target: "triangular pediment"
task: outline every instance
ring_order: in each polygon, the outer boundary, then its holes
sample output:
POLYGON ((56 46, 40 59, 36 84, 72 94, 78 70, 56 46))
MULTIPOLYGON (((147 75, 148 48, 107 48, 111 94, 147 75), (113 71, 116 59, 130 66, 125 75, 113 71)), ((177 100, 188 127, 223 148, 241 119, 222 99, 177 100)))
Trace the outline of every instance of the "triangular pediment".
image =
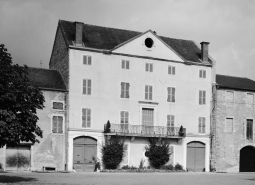
POLYGON ((184 59, 168 45, 158 37, 155 33, 150 30, 147 31, 115 47, 112 51, 112 52, 116 53, 132 55, 156 58, 168 60, 172 60, 177 61, 184 62, 184 59))

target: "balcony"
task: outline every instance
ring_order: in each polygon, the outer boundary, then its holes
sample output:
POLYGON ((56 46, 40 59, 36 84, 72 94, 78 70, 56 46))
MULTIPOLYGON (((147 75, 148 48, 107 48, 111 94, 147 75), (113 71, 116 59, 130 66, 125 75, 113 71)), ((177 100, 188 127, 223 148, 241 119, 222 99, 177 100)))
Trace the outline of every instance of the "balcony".
POLYGON ((115 135, 124 136, 143 137, 155 137, 174 138, 184 138, 186 135, 186 129, 184 128, 182 129, 183 131, 180 130, 181 127, 174 127, 154 126, 135 125, 125 124, 110 124, 110 127, 107 131, 106 126, 107 124, 104 125, 105 130, 105 132, 104 130, 105 135, 115 135))

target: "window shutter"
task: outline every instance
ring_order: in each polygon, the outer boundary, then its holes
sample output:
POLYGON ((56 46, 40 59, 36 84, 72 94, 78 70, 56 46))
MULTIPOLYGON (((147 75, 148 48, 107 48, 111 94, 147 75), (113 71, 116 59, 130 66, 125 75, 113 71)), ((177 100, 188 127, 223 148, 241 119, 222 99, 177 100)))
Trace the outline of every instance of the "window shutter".
POLYGON ((167 115, 167 127, 170 127, 171 125, 171 124, 170 121, 171 123, 170 119, 170 115, 167 115))
POLYGON ((149 97, 148 96, 149 92, 148 91, 148 86, 146 84, 145 89, 145 98, 147 101, 149 97))
POLYGON ((175 88, 172 88, 172 102, 175 102, 175 88))
POLYGON ((53 120, 52 131, 53 133, 57 133, 57 117, 55 116, 53 116, 53 120))
POLYGON ((125 83, 121 82, 121 98, 124 98, 124 84, 125 83))
POLYGON ((203 77, 206 78, 206 71, 204 69, 203 73, 203 77))
POLYGON ((199 119, 198 132, 201 133, 201 118, 199 118, 199 119))
POLYGON ((168 66, 168 74, 171 74, 171 66, 168 66))
POLYGON ((89 109, 87 109, 87 127, 90 128, 91 126, 91 110, 89 109))
POLYGON ((170 87, 167 87, 167 102, 170 102, 170 87))
POLYGON ((206 91, 203 91, 203 104, 206 104, 206 91))
POLYGON ((122 69, 125 69, 125 62, 126 61, 122 60, 122 69))
POLYGON ((146 63, 146 71, 149 71, 149 65, 150 64, 146 63))
POLYGON ((199 91, 199 103, 201 106, 202 102, 202 91, 199 91))
POLYGON ((88 88, 87 86, 88 91, 87 94, 90 95, 91 95, 92 84, 90 78, 88 81, 88 88))
POLYGON ((87 80, 83 79, 83 94, 87 94, 86 87, 87 86, 86 81, 87 80))
POLYGON ((86 127, 86 109, 82 109, 82 127, 86 127))
POLYGON ((199 70, 199 77, 202 78, 202 70, 199 70))
POLYGON ((149 86, 149 99, 152 100, 152 86, 149 86))
POLYGON ((129 61, 126 61, 126 69, 129 69, 129 61))
POLYGON ((172 74, 175 75, 175 67, 172 67, 172 74))
POLYGON ((92 57, 90 56, 88 56, 88 65, 91 65, 92 61, 92 57))
POLYGON ((87 62, 87 56, 83 56, 83 64, 85 64, 86 66, 87 62))
POLYGON ((121 120, 121 124, 124 124, 124 120, 125 122, 124 117, 124 111, 121 111, 120 114, 121 120))
POLYGON ((205 118, 203 118, 203 133, 205 133, 205 125, 206 127, 205 122, 205 118))
POLYGON ((129 113, 127 112, 125 112, 125 124, 128 124, 129 120, 128 122, 129 118, 129 113))
POLYGON ((59 116, 58 119, 59 117, 58 124, 58 133, 63 133, 63 117, 59 116))
POLYGON ((130 84, 128 83, 127 82, 126 93, 127 98, 131 97, 129 95, 130 84))
POLYGON ((150 71, 153 72, 153 64, 150 64, 151 68, 150 71))

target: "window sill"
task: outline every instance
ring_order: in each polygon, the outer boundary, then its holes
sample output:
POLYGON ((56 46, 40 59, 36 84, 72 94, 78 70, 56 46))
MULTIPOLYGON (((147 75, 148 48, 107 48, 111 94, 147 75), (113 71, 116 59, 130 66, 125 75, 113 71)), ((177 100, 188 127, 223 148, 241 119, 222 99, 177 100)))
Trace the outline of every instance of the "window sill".
POLYGON ((143 104, 149 104, 158 105, 159 103, 158 102, 144 101, 138 101, 138 103, 143 104))

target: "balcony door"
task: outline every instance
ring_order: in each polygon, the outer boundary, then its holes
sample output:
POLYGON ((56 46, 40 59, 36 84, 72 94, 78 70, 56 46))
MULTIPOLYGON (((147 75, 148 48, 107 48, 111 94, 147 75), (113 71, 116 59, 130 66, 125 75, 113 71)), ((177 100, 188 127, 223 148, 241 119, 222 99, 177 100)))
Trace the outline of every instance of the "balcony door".
POLYGON ((142 108, 142 125, 147 126, 153 126, 154 124, 154 109, 148 108, 142 108))

